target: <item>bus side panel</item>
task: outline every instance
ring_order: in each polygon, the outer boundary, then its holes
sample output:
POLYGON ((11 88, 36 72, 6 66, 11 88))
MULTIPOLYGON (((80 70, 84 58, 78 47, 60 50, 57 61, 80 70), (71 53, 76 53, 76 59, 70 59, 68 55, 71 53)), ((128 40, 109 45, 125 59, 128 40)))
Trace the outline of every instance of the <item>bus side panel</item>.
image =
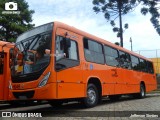
POLYGON ((115 82, 116 84, 115 80, 116 82, 116 77, 114 77, 112 76, 116 73, 115 72, 111 70, 115 69, 109 66, 107 67, 106 68, 106 69, 104 73, 105 77, 106 75, 103 86, 104 91, 104 95, 110 95, 115 94, 115 82))
POLYGON ((113 73, 112 72, 113 67, 108 66, 106 65, 93 63, 87 62, 84 63, 83 71, 83 75, 84 83, 86 83, 85 91, 86 91, 88 83, 89 82, 93 82, 95 78, 96 79, 99 80, 100 84, 101 84, 102 92, 102 96, 114 94, 115 92, 115 87, 114 89, 115 83, 115 79, 117 78, 112 77, 112 74, 115 74, 113 73))
POLYGON ((62 99, 66 98, 64 99, 69 98, 77 98, 84 97, 84 90, 83 92, 85 85, 81 83, 58 83, 58 99, 62 99))
POLYGON ((4 73, 5 77, 4 80, 5 78, 4 85, 4 100, 9 100, 9 80, 11 80, 10 66, 8 65, 10 64, 9 61, 10 63, 9 56, 9 50, 6 55, 5 62, 4 61, 5 66, 4 73))
POLYGON ((3 69, 3 73, 1 74, 0 75, 0 100, 9 100, 9 85, 8 87, 9 83, 10 78, 11 80, 10 76, 9 61, 9 53, 7 48, 7 51, 4 47, 4 49, 6 52, 5 51, 4 56, 5 57, 0 59, 2 60, 3 59, 3 66, 1 66, 1 69, 3 69))
POLYGON ((145 78, 146 78, 146 92, 151 92, 149 91, 156 90, 157 89, 157 85, 156 76, 155 74, 147 74, 145 78))
POLYGON ((138 93, 140 90, 140 81, 142 77, 141 73, 137 71, 131 70, 126 70, 126 74, 124 76, 126 84, 126 89, 125 93, 138 93))
POLYGON ((116 81, 115 88, 115 94, 123 94, 127 92, 129 90, 127 89, 126 88, 126 84, 127 86, 124 76, 126 76, 128 75, 124 73, 126 73, 126 70, 121 68, 116 68, 117 72, 117 77, 116 75, 113 74, 112 78, 113 77, 115 77, 116 76, 116 80, 115 83, 116 81))

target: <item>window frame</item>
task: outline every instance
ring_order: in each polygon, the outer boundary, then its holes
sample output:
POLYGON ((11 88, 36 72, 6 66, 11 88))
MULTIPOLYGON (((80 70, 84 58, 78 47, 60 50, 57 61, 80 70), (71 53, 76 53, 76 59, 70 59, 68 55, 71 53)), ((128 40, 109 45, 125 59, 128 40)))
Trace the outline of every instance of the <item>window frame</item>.
POLYGON ((147 61, 147 67, 148 71, 146 71, 150 74, 154 74, 155 72, 153 62, 149 61, 147 61), (149 64, 153 66, 152 67, 153 72, 150 72, 149 69, 149 64))
MULTIPOLYGON (((75 60, 76 61, 80 61, 80 57, 79 50, 78 42, 76 40, 70 39, 72 41, 76 43, 77 52, 76 50, 77 54, 77 58, 78 60, 67 58, 65 59, 75 60)), ((55 42, 57 38, 57 36, 65 38, 66 37, 59 35, 54 36, 56 37, 55 42)), ((54 53, 56 54, 56 41, 55 44, 55 52, 54 53)), ((56 61, 56 56, 55 57, 55 63, 56 61)))
POLYGON ((141 72, 141 70, 139 69, 137 70, 133 69, 133 63, 134 63, 136 62, 132 62, 132 56, 138 59, 138 64, 136 65, 140 65, 140 58, 136 56, 131 54, 130 56, 131 58, 131 64, 132 70, 139 72, 141 72))
MULTIPOLYGON (((102 43, 92 39, 85 37, 83 37, 83 45, 84 57, 87 62, 95 63, 98 64, 105 65, 106 63, 105 62, 104 49, 103 44, 102 43), (102 53, 101 53, 103 56, 104 62, 102 63, 93 61, 87 60, 85 53, 85 48, 86 50, 84 43, 85 38, 88 42, 88 40, 98 43, 96 44, 100 44, 102 48, 102 53)), ((99 53, 95 51, 94 51, 92 52, 99 53)), ((88 48, 88 50, 89 50, 89 49, 88 48)))
POLYGON ((120 50, 118 50, 119 55, 119 59, 121 59, 120 56, 120 52, 123 52, 125 55, 126 57, 126 53, 129 57, 130 64, 128 61, 126 62, 129 64, 131 65, 129 66, 130 68, 131 69, 123 67, 121 67, 121 65, 119 66, 124 69, 131 70, 132 70, 132 66, 131 55, 127 52, 120 50))
POLYGON ((75 66, 68 67, 58 70, 56 69, 56 65, 59 60, 60 60, 62 59, 56 60, 56 48, 57 50, 56 46, 56 42, 57 36, 60 37, 66 38, 64 36, 56 34, 55 37, 55 46, 54 51, 55 49, 54 54, 55 54, 54 59, 55 59, 54 62, 54 66, 55 64, 54 68, 56 72, 57 72, 67 69, 81 65, 80 64, 80 56, 78 42, 76 40, 70 39, 71 41, 75 42, 77 51, 76 50, 77 54, 77 58, 78 60, 67 58, 65 58, 66 60, 75 61, 79 63, 75 66))
MULTIPOLYGON (((105 55, 106 57, 105 51, 105 47, 108 47, 113 49, 117 51, 118 59, 119 57, 119 50, 115 48, 108 45, 104 44, 104 51, 105 64, 109 66, 116 67, 118 66, 116 66, 110 65, 106 62, 106 58, 105 55)), ((118 64, 119 67, 119 62, 117 60, 118 64)), ((109 56, 112 57, 114 56, 109 56)))
POLYGON ((145 61, 145 64, 146 68, 145 66, 146 71, 140 70, 141 72, 145 73, 149 73, 148 70, 148 61, 142 58, 139 58, 140 65, 141 67, 141 60, 145 61))

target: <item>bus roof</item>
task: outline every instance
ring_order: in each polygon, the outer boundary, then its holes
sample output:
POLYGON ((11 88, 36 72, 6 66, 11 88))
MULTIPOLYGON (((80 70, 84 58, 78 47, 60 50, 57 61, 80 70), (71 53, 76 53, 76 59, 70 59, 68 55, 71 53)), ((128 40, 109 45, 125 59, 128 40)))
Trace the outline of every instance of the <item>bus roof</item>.
POLYGON ((92 40, 94 40, 98 42, 100 42, 104 44, 117 49, 128 53, 130 54, 146 60, 151 61, 153 61, 143 56, 138 54, 126 49, 112 43, 108 41, 103 39, 90 34, 86 32, 80 30, 76 28, 60 22, 56 21, 54 23, 54 26, 60 27, 75 33, 79 34, 88 38, 92 40))

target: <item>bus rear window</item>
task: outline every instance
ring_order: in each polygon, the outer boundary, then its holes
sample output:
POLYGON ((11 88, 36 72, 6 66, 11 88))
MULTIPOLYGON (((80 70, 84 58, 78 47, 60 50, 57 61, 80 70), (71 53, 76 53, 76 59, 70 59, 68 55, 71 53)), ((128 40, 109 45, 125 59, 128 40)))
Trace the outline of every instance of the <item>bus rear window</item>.
POLYGON ((154 73, 154 71, 152 62, 149 62, 148 60, 148 72, 152 74, 154 73))

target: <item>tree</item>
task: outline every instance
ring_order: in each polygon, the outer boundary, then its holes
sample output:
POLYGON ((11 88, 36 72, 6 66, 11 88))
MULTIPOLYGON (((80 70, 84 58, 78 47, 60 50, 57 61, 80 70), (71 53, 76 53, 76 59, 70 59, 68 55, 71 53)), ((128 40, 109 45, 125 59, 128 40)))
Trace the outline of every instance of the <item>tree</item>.
POLYGON ((115 42, 115 45, 119 46, 120 45, 119 42, 115 42))
MULTIPOLYGON (((160 0, 107 0, 107 3, 106 0, 93 0, 93 4, 95 5, 93 8, 93 9, 96 13, 103 12, 105 17, 110 23, 113 27, 113 31, 116 32, 117 32, 117 37, 120 37, 121 43, 120 41, 122 48, 123 46, 123 33, 124 31, 122 27, 122 20, 121 16, 127 14, 129 12, 133 11, 136 7, 137 6, 141 3, 142 3, 143 7, 142 6, 141 12, 143 15, 147 15, 145 14, 150 13, 151 15, 151 22, 159 35, 160 35, 160 25, 159 21, 160 13, 159 14, 160 8, 160 0), (115 22, 114 22, 116 18, 118 18, 119 16, 119 21, 120 25, 119 26, 121 27, 115 27, 115 22)), ((128 24, 125 24, 124 27, 126 29, 128 28, 128 24)))
MULTIPOLYGON (((27 2, 24 0, 1 0, 0 5, 0 40, 10 41, 14 42, 15 40, 18 36, 19 35, 25 31, 32 28, 34 25, 35 24, 31 24, 32 20, 32 15, 34 12, 33 10, 29 10, 29 6, 27 2), (18 7, 17 11, 20 11, 20 14, 4 14, 5 8, 5 3, 8 2, 12 2, 10 1, 17 3, 17 9, 18 7)), ((12 10, 9 12, 13 12, 12 10)))
MULTIPOLYGON (((124 31, 122 27, 122 15, 124 15, 128 13, 129 12, 133 11, 135 7, 139 4, 137 1, 138 0, 93 0, 93 4, 94 4, 93 10, 97 13, 102 12, 104 13, 104 17, 109 21, 110 21, 110 23, 113 27, 113 31, 116 32, 117 32, 117 37, 120 37, 120 44, 123 48, 123 33, 124 31), (119 16, 119 28, 114 26, 116 25, 114 21, 118 18, 119 16)), ((125 24, 124 27, 126 29, 128 28, 128 24, 125 24)))
POLYGON ((159 21, 160 13, 159 14, 160 8, 160 0, 141 0, 141 1, 143 5, 142 10, 141 8, 141 12, 144 16, 145 15, 148 13, 152 14, 151 15, 151 20, 150 18, 151 22, 159 35, 160 35, 160 25, 159 21))

